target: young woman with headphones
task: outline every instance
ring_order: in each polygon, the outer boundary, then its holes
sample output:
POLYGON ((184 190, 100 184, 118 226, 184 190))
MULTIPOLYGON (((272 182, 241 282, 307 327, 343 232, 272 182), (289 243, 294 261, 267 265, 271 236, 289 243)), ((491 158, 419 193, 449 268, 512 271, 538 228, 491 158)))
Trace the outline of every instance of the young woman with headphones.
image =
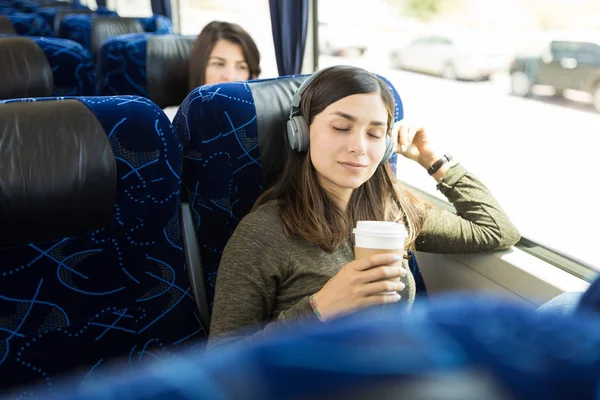
POLYGON ((252 211, 241 221, 224 250, 219 269, 210 332, 209 346, 246 339, 303 318, 327 320, 362 308, 396 302, 409 310, 415 297, 414 282, 405 260, 393 254, 381 254, 355 261, 351 233, 358 220, 394 221, 403 223, 408 231, 407 248, 423 251, 445 253, 475 253, 509 248, 519 240, 519 234, 485 186, 449 156, 438 152, 430 141, 425 129, 406 127, 393 130, 395 103, 388 85, 375 75, 362 69, 348 66, 336 66, 316 72, 302 84, 294 96, 287 128, 289 147, 284 170, 279 180, 261 195, 252 211), (398 185, 387 161, 396 149, 404 156, 422 165, 438 183, 438 188, 456 208, 457 215, 426 205, 398 185))

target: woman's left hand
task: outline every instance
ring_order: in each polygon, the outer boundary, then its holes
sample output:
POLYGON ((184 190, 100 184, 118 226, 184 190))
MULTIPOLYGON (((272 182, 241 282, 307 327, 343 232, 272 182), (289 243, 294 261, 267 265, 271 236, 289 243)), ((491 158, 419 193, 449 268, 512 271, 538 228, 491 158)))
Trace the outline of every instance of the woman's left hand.
POLYGON ((392 130, 392 138, 396 145, 396 152, 412 160, 417 162, 422 166, 427 169, 443 155, 434 150, 429 136, 428 136, 425 128, 420 126, 410 126, 398 121, 392 130))

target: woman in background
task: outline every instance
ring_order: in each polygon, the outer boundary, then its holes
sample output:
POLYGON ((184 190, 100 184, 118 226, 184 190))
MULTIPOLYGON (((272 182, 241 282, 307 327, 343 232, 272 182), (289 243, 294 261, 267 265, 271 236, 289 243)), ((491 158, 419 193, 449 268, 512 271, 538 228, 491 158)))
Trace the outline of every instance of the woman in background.
MULTIPOLYGON (((189 92, 202 85, 236 81, 241 81, 258 78, 260 74, 260 53, 251 36, 240 26, 233 23, 218 21, 213 21, 206 25, 202 30, 195 41, 190 57, 189 66, 189 92)), ((172 106, 163 109, 172 121, 179 106, 172 106)))

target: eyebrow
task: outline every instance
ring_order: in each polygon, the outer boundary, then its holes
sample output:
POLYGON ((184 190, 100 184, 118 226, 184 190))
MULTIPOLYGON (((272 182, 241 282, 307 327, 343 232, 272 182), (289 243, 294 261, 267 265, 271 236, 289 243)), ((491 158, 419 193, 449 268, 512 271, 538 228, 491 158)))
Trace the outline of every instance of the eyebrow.
MULTIPOLYGON (((212 59, 216 59, 220 61, 226 62, 227 60, 225 58, 217 56, 210 56, 209 58, 209 62, 212 59)), ((239 64, 244 63, 248 63, 244 60, 237 60, 239 61, 235 61, 235 63, 239 64)))
MULTIPOLYGON (((352 122, 356 122, 357 118, 349 114, 340 111, 336 111, 336 112, 331 113, 331 115, 336 115, 346 119, 352 122)), ((388 124, 385 122, 380 121, 376 121, 372 120, 374 121, 370 121, 369 125, 374 126, 385 126, 388 124)))

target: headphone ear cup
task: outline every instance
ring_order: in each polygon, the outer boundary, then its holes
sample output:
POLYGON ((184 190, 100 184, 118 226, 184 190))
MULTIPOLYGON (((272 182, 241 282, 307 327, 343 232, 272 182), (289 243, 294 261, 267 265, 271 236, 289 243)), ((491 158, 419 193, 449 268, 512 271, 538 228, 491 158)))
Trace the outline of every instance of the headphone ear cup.
POLYGON ((394 145, 392 139, 390 135, 386 135, 386 147, 384 155, 382 159, 381 164, 383 164, 389 160, 393 154, 394 152, 394 145))
POLYGON ((287 131, 288 141, 290 146, 292 150, 294 150, 298 151, 299 146, 298 135, 298 128, 296 123, 293 118, 292 118, 287 121, 287 131))
POLYGON ((310 138, 308 125, 304 117, 300 115, 299 116, 295 116, 288 120, 287 125, 288 140, 292 149, 300 152, 307 151, 309 147, 309 138, 310 138))

